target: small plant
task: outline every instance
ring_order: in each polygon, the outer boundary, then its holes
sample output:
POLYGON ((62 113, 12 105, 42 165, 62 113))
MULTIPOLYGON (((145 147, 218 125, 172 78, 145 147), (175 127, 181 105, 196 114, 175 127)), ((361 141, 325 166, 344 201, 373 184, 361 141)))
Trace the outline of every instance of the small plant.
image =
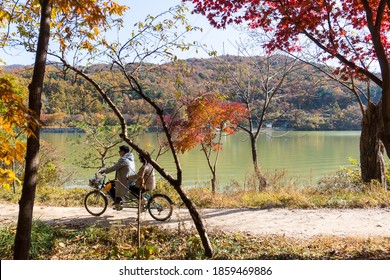
POLYGON ((31 238, 30 259, 46 259, 50 254, 54 244, 55 234, 55 230, 50 226, 41 221, 37 220, 39 221, 34 221, 31 234, 31 238))
POLYGON ((11 258, 13 254, 14 242, 15 228, 13 227, 3 227, 5 228, 0 228, 0 259, 4 260, 7 259, 11 259, 11 258))
MULTIPOLYGON (((31 236, 30 259, 47 259, 52 252, 53 247, 55 238, 55 229, 41 221, 38 220, 33 222, 31 236)), ((14 243, 15 234, 16 230, 14 227, 5 227, 0 229, 0 259, 12 259, 13 255, 14 243)))
MULTIPOLYGON (((364 185, 362 181, 360 172, 358 168, 352 168, 342 167, 333 175, 326 176, 318 181, 318 187, 321 191, 330 192, 338 189, 338 190, 342 189, 347 190, 364 190, 364 185)), ((358 163, 354 158, 349 158, 349 162, 355 167, 358 167, 358 163)))
POLYGON ((159 252, 159 248, 156 245, 152 244, 146 244, 148 245, 144 245, 139 248, 136 254, 136 258, 138 259, 147 260, 155 259, 159 252))
POLYGON ((201 258, 203 255, 203 249, 200 237, 197 235, 193 236, 192 236, 187 239, 187 251, 186 258, 189 259, 201 259, 201 258))

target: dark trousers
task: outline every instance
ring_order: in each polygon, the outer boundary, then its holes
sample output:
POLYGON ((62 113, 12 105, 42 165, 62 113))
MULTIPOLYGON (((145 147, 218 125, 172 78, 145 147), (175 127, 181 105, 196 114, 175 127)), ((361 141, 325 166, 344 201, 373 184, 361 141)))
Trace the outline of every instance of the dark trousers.
POLYGON ((121 202, 122 198, 121 200, 121 197, 116 197, 115 194, 115 181, 111 181, 112 186, 110 190, 109 191, 110 196, 111 196, 114 201, 114 203, 118 203, 121 202))
MULTIPOLYGON (((130 185, 129 189, 131 193, 132 192, 136 197, 138 197, 140 189, 134 185, 130 185)), ((147 190, 142 189, 141 192, 141 194, 145 192, 147 190)))

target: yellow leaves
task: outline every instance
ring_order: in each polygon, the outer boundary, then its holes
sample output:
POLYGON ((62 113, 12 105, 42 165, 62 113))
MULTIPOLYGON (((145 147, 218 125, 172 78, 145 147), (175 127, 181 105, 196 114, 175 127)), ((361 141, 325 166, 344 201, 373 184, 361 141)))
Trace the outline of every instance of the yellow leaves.
POLYGON ((100 34, 100 30, 95 26, 93 29, 93 34, 96 36, 100 34))
POLYGON ((123 250, 129 250, 133 248, 133 246, 129 244, 122 244, 124 245, 120 245, 119 244, 118 249, 123 250))
POLYGON ((94 47, 89 41, 85 41, 81 43, 81 47, 91 53, 94 49, 94 47))
POLYGON ((82 25, 90 27, 91 30, 96 26, 100 26, 107 23, 107 19, 112 16, 122 16, 128 7, 124 5, 120 5, 115 1, 111 0, 107 1, 95 0, 85 0, 81 1, 75 0, 63 0, 57 2, 57 6, 58 14, 62 14, 64 19, 65 18, 69 19, 71 17, 78 18, 78 20, 82 22, 82 25))
POLYGON ((17 182, 15 183, 21 184, 21 181, 18 179, 13 171, 8 169, 4 169, 0 168, 0 186, 7 189, 10 189, 10 183, 17 182))
POLYGON ((110 2, 112 3, 104 2, 104 4, 107 9, 109 14, 121 16, 123 16, 125 11, 129 8, 128 7, 124 5, 119 5, 118 3, 111 1, 110 2))
POLYGON ((5 135, 1 135, 0 137, 0 141, 2 145, 0 148, 0 162, 4 163, 6 165, 11 165, 14 160, 16 160, 20 162, 23 162, 23 157, 25 153, 26 149, 26 144, 18 140, 16 140, 12 137, 5 135))
MULTIPOLYGON (((7 183, 3 183, 2 186, 4 188, 7 190, 10 190, 11 189, 11 185, 7 183)), ((1 175, 1 170, 0 173, 1 175)), ((1 180, 0 182, 1 184, 1 180)))
POLYGON ((64 39, 62 37, 59 42, 60 44, 60 48, 61 50, 65 50, 66 48, 66 44, 64 39))
POLYGON ((163 27, 162 23, 160 23, 156 25, 155 24, 154 29, 155 31, 159 31, 163 29, 163 27))
POLYGON ((0 185, 7 187, 9 183, 16 182, 20 183, 20 180, 15 176, 14 172, 6 167, 11 165, 15 161, 23 162, 23 158, 25 153, 26 147, 22 141, 18 139, 20 133, 27 129, 27 108, 24 106, 22 97, 20 96, 24 94, 18 90, 18 84, 10 77, 4 77, 0 77, 0 158, 0 178, 0 185))
POLYGON ((100 113, 97 113, 94 115, 96 119, 97 118, 99 121, 103 121, 105 117, 105 115, 100 113))
POLYGON ((22 162, 23 162, 24 158, 23 157, 26 151, 26 143, 20 141, 16 141, 16 143, 13 156, 17 161, 22 162))
POLYGON ((10 123, 6 122, 0 115, 0 126, 5 132, 9 133, 13 133, 12 127, 10 123))
MULTIPOLYGON (((128 7, 127 6, 118 4, 117 1, 111 0, 57 0, 53 5, 51 27, 51 32, 53 39, 59 43, 61 52, 65 52, 69 49, 81 46, 83 48, 92 53, 96 41, 104 46, 107 46, 107 42, 103 41, 99 37, 102 31, 106 31, 116 24, 117 18, 123 16, 128 7)), ((27 13, 29 9, 28 5, 21 6, 27 13)))
POLYGON ((188 25, 186 27, 186 31, 188 32, 192 30, 194 28, 192 26, 188 25))
POLYGON ((104 38, 103 40, 102 38, 101 43, 104 47, 109 48, 109 44, 104 38))
POLYGON ((0 8, 0 27, 2 28, 6 27, 6 26, 8 23, 11 17, 10 16, 9 12, 6 11, 0 8))

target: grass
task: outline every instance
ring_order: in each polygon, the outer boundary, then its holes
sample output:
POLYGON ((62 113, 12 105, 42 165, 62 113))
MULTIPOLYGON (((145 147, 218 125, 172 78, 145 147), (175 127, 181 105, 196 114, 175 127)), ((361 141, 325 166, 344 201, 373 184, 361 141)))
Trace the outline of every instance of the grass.
MULTIPOLYGON (((199 237, 193 232, 163 229, 156 227, 146 227, 142 229, 142 238, 144 242, 139 249, 136 245, 136 232, 133 227, 116 225, 105 228, 97 226, 91 226, 83 228, 68 228, 61 226, 50 227, 41 222, 35 222, 33 226, 31 259, 72 260, 116 260, 139 259, 158 259, 167 260, 204 259, 202 248, 199 237)), ((390 259, 390 238, 356 238, 316 237, 306 239, 290 238, 283 236, 254 236, 246 234, 219 232, 210 232, 210 237, 215 253, 213 259, 227 260, 270 259, 274 260, 281 259, 320 260, 354 260, 359 259, 370 260, 390 259)), ((12 259, 12 252, 15 229, 10 227, 0 229, 0 259, 12 259)))
MULTIPOLYGON (((31 234, 31 241, 30 255, 31 259, 41 259, 42 257, 47 256, 51 253, 51 249, 53 245, 55 238, 56 229, 43 223, 39 221, 34 221, 31 234)), ((9 227, 2 227, 0 231, 0 259, 11 259, 13 252, 14 240, 14 236, 16 232, 16 228, 7 226, 9 227)))
MULTIPOLYGON (((353 208, 390 207, 390 192, 374 185, 370 185, 362 189, 351 189, 339 188, 327 189, 315 187, 294 187, 292 186, 283 188, 275 187, 270 187, 264 191, 260 192, 253 189, 244 190, 237 188, 234 190, 219 192, 213 195, 210 189, 205 187, 193 188, 186 191, 188 195, 199 208, 292 208, 308 209, 309 208, 353 208)), ((35 204, 40 205, 70 207, 83 207, 83 200, 89 189, 85 189, 77 188, 67 189, 55 187, 38 187, 36 193, 35 204)), ((20 188, 15 193, 0 187, 0 202, 17 203, 20 197, 20 188)), ((167 194, 174 200, 176 205, 182 205, 177 193, 169 186, 160 182, 157 191, 167 194)))
MULTIPOLYGON (((83 206, 83 200, 85 196, 91 189, 75 188, 69 188, 42 186, 38 186, 37 189, 34 203, 37 205, 55 206, 68 207, 72 207, 83 206)), ((3 188, 0 188, 0 202, 17 203, 20 198, 21 194, 21 189, 19 186, 15 191, 3 188)))
MULTIPOLYGON (((351 208, 390 207, 390 193, 374 182, 369 184, 362 184, 359 180, 359 175, 349 169, 342 169, 335 174, 322 178, 316 186, 298 186, 286 178, 286 174, 278 172, 268 177, 268 188, 263 191, 258 191, 253 185, 253 177, 242 184, 238 182, 232 182, 221 191, 213 195, 210 188, 200 186, 186 190, 188 195, 197 207, 202 208, 273 208, 277 207, 294 208, 351 208)), ((38 205, 59 206, 66 207, 70 206, 77 207, 83 207, 83 199, 90 189, 74 188, 69 189, 58 187, 38 186, 34 203, 38 205)), ((15 192, 4 188, 0 188, 0 201, 15 203, 19 200, 22 188, 18 187, 15 192)), ((166 183, 159 181, 156 192, 165 193, 171 197, 177 205, 181 205, 181 201, 176 191, 166 183)))
MULTIPOLYGON (((201 241, 194 231, 181 229, 179 225, 177 230, 171 230, 154 227, 143 227, 141 239, 145 242, 138 249, 136 230, 132 225, 115 224, 105 228, 95 225, 87 227, 74 228, 62 226, 49 226, 39 221, 34 221, 32 235, 32 244, 30 254, 32 259, 200 259, 204 258, 201 241)), ((244 185, 234 182, 224 190, 213 195, 208 187, 189 188, 186 192, 198 208, 273 208, 277 207, 294 208, 353 208, 390 207, 390 193, 374 183, 363 185, 356 178, 356 174, 341 171, 335 175, 321 179, 317 186, 299 187, 289 184, 280 183, 280 175, 275 183, 271 180, 268 188, 260 192, 244 183, 244 185)), ((324 236, 305 239, 274 235, 255 236, 241 233, 228 233, 220 231, 208 233, 215 252, 214 259, 321 259, 390 259, 390 237, 361 238, 324 236)), ((35 205, 68 206, 83 206, 83 199, 89 189, 69 189, 38 186, 35 201, 35 205)), ((15 227, 0 227, 0 259, 12 259, 15 227)), ((0 187, 0 201, 16 203, 20 197, 20 188, 14 192, 0 187)), ((159 181, 157 191, 167 194, 174 200, 177 206, 182 206, 177 193, 166 184, 159 181)))

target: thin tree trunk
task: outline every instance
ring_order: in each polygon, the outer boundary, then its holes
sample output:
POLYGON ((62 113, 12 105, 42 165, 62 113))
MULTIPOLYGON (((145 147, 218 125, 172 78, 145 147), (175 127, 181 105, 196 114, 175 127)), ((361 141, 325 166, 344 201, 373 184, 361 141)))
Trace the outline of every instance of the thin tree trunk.
POLYGON ((384 188, 387 188, 386 183, 384 156, 384 146, 381 139, 383 135, 383 128, 381 106, 383 104, 375 105, 370 102, 363 114, 362 121, 362 131, 360 141, 360 154, 361 174, 363 182, 368 183, 372 180, 376 180, 380 182, 384 188))
POLYGON ((40 145, 40 131, 39 124, 41 108, 41 96, 43 85, 46 62, 47 53, 50 35, 51 6, 48 0, 41 0, 41 16, 40 29, 32 82, 29 86, 29 109, 36 124, 30 124, 30 128, 34 135, 28 136, 27 143, 26 164, 25 169, 24 180, 21 198, 19 202, 19 211, 17 227, 15 239, 14 259, 21 260, 25 260, 29 258, 29 253, 31 242, 31 235, 33 211, 39 162, 38 156, 40 145))
MULTIPOLYGON (((125 125, 124 120, 120 112, 114 110, 121 121, 122 125, 122 132, 120 136, 124 141, 138 153, 145 157, 148 161, 162 177, 168 181, 174 188, 179 195, 184 204, 187 208, 191 216, 195 226, 201 239, 205 252, 205 256, 209 258, 213 257, 213 249, 209 238, 202 218, 196 207, 190 199, 184 190, 182 186, 182 170, 179 162, 176 155, 176 151, 172 147, 172 152, 177 160, 176 164, 177 172, 177 179, 175 179, 163 168, 155 161, 151 159, 150 155, 143 150, 130 139, 127 136, 126 123, 125 125)), ((116 109, 116 107, 109 98, 107 100, 110 106, 111 107, 116 109)), ((170 136, 167 130, 164 130, 168 138, 170 136)))
MULTIPOLYGON (((156 162, 150 158, 150 155, 143 150, 130 139, 126 136, 126 130, 122 130, 123 133, 119 135, 124 141, 138 153, 145 157, 148 161, 162 177, 168 181, 171 186, 173 186, 176 191, 179 195, 184 204, 187 208, 191 216, 195 226, 201 239, 205 252, 205 256, 209 258, 213 257, 213 249, 209 238, 202 218, 196 207, 190 199, 184 190, 182 186, 182 177, 181 175, 182 171, 179 163, 177 163, 177 167, 178 179, 174 179, 169 173, 156 162)), ((115 107, 115 105, 109 100, 109 105, 115 107)), ((125 124, 123 127, 126 128, 125 124)))
POLYGON ((262 175, 258 164, 257 145, 257 138, 251 133, 249 133, 249 135, 251 143, 252 161, 253 163, 255 175, 257 179, 259 191, 265 190, 267 186, 267 181, 263 175, 262 175))
POLYGON ((138 199, 138 205, 137 222, 137 238, 138 244, 137 242, 138 248, 138 250, 141 246, 141 215, 142 211, 141 207, 142 201, 142 195, 141 188, 139 188, 138 199))
POLYGON ((215 173, 212 173, 211 186, 212 190, 212 194, 215 194, 216 192, 216 177, 215 173))
POLYGON ((206 229, 204 225, 203 220, 200 215, 192 201, 189 199, 187 195, 183 189, 180 185, 173 185, 173 186, 179 195, 181 199, 188 209, 193 221, 201 239, 205 252, 205 256, 211 258, 213 255, 213 249, 210 241, 208 237, 206 229))

